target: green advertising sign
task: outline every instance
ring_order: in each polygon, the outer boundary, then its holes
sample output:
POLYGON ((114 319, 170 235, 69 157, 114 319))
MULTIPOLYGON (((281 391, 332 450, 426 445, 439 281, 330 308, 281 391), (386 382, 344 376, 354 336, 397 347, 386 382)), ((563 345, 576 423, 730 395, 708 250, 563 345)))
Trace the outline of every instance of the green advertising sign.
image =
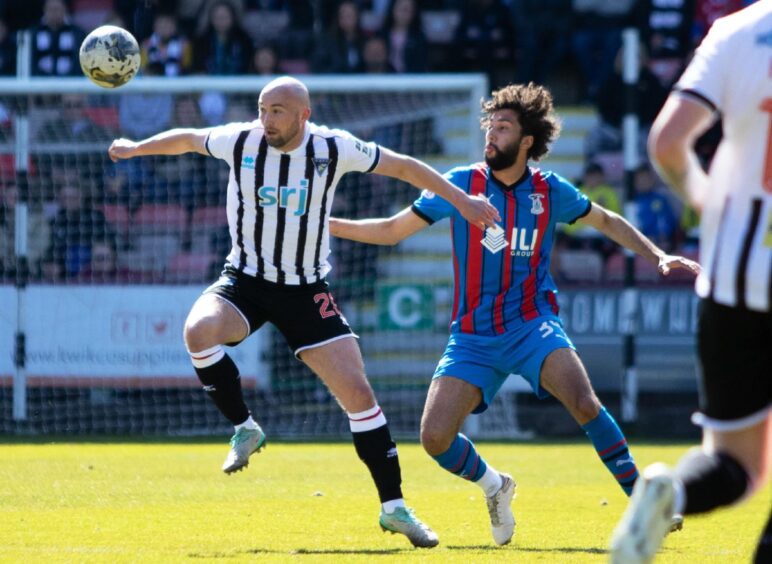
POLYGON ((379 328, 385 330, 430 329, 434 326, 434 297, 432 287, 428 285, 412 284, 383 284, 378 286, 378 320, 379 328))

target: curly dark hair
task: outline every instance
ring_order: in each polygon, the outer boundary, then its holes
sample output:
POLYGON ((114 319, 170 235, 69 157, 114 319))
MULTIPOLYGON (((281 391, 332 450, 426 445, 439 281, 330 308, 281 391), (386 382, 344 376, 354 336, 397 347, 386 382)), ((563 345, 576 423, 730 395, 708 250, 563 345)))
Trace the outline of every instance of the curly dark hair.
POLYGON ((528 158, 538 161, 549 152, 549 144, 556 139, 560 131, 560 122, 554 112, 552 95, 547 89, 531 82, 526 85, 522 84, 511 84, 493 92, 491 100, 482 100, 481 105, 484 115, 481 119, 481 124, 484 130, 489 126, 492 114, 498 111, 508 109, 512 110, 516 113, 522 129, 522 134, 533 136, 534 141, 527 154, 528 158))

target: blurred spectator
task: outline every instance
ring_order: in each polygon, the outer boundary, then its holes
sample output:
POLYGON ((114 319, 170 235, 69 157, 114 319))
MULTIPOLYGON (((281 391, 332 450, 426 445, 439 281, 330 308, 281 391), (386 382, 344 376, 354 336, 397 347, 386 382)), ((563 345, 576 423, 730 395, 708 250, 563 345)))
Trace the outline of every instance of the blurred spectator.
POLYGON ((45 142, 98 142, 112 140, 115 136, 115 132, 108 128, 96 124, 87 112, 86 103, 86 96, 82 94, 62 94, 61 99, 61 111, 56 118, 47 121, 42 124, 37 134, 38 140, 45 142))
POLYGON ((678 221, 668 198, 663 194, 657 175, 648 164, 644 163, 637 168, 634 174, 635 202, 637 206, 638 226, 639 230, 667 252, 673 250, 678 227, 678 221))
POLYGON ((526 83, 530 81, 542 83, 549 78, 555 69, 569 51, 574 16, 571 10, 571 0, 513 0, 513 5, 517 47, 517 82, 526 83))
POLYGON ((456 33, 454 44, 457 50, 456 66, 457 70, 478 72, 482 70, 489 75, 490 83, 495 87, 500 83, 498 70, 514 64, 514 31, 509 11, 500 0, 470 0, 465 5, 456 33))
POLYGON ((603 84, 612 72, 616 53, 621 45, 621 31, 627 22, 636 0, 573 0, 573 7, 575 15, 575 26, 572 38, 573 50, 585 82, 585 98, 589 101, 595 101, 603 84))
MULTIPOLYGON (((599 115, 599 122, 588 134, 586 140, 586 155, 589 161, 599 152, 622 150, 622 122, 625 112, 626 86, 623 80, 623 51, 620 47, 617 53, 614 71, 604 82, 598 95, 597 104, 599 115)), ((646 139, 651 126, 668 95, 668 91, 654 74, 643 64, 645 53, 640 48, 639 67, 639 78, 635 87, 637 111, 640 129, 639 144, 640 154, 646 154, 646 139)))
POLYGON ((15 34, 9 30, 6 21, 0 18, 0 76, 12 76, 16 74, 16 45, 15 34))
POLYGON ((692 44, 695 46, 699 44, 716 19, 733 13, 753 3, 756 0, 695 0, 694 19, 692 29, 692 44))
POLYGON ((43 15, 41 23, 31 29, 32 53, 32 74, 38 76, 75 76, 81 74, 78 54, 81 43, 85 36, 82 30, 70 22, 66 5, 64 0, 45 0, 43 15))
MULTIPOLYGON (((599 163, 591 162, 586 167, 578 186, 583 193, 587 195, 592 202, 602 206, 610 211, 621 214, 622 210, 617 191, 607 180, 604 169, 599 163)), ((580 223, 562 225, 562 234, 575 239, 567 245, 573 249, 590 249, 598 251, 606 258, 616 250, 616 244, 608 238, 603 236, 596 230, 580 223)))
POLYGON ((0 19, 3 19, 11 32, 30 28, 39 22, 43 7, 44 0, 0 0, 0 19))
POLYGON ((658 0, 646 0, 637 4, 636 26, 642 32, 642 39, 649 53, 648 67, 660 80, 663 85, 669 88, 683 69, 684 61, 691 49, 691 32, 694 8, 694 0, 669 0, 665 2, 658 0))
POLYGON ((422 30, 421 12, 415 0, 393 0, 387 13, 382 32, 386 40, 390 64, 397 73, 418 73, 427 71, 427 42, 422 30))
MULTIPOLYGON (((126 94, 119 98, 119 121, 122 133, 126 136, 136 140, 145 138, 167 128, 171 122, 174 102, 172 94, 161 91, 156 92, 145 92, 126 94)), ((164 68, 161 63, 150 63, 145 68, 143 74, 147 76, 157 76, 163 73, 164 68)))
MULTIPOLYGON (((19 196, 19 190, 15 182, 0 188, 0 280, 11 281, 15 275, 16 270, 15 259, 15 211, 19 196)), ((50 237, 50 226, 39 206, 29 205, 27 219, 27 254, 31 277, 35 279, 40 276, 42 259, 46 250, 50 237)))
POLYGON ((104 284, 125 283, 135 281, 139 276, 133 276, 128 269, 118 266, 116 244, 112 241, 94 241, 91 247, 90 258, 88 263, 79 273, 77 277, 78 282, 92 284, 104 284))
POLYGON ((364 44, 363 51, 363 56, 364 72, 371 74, 382 74, 392 73, 396 72, 389 60, 388 48, 385 39, 379 36, 374 36, 367 39, 364 44))
POLYGON ((317 37, 314 59, 312 65, 314 72, 323 73, 354 73, 361 72, 363 68, 362 52, 363 42, 363 33, 361 27, 359 8, 355 2, 349 0, 345 0, 338 5, 336 16, 328 31, 317 37))
POLYGON ((271 75, 275 75, 279 73, 278 67, 279 59, 275 46, 270 43, 266 43, 255 48, 250 63, 250 73, 264 76, 271 75))
POLYGON ((61 276, 67 279, 74 279, 89 264, 92 250, 92 245, 96 242, 112 241, 113 236, 102 213, 85 205, 81 188, 73 182, 67 182, 60 187, 58 197, 60 208, 51 224, 51 238, 47 258, 54 267, 48 272, 53 272, 55 276, 61 276))
POLYGON ((198 102, 194 96, 190 95, 180 95, 176 97, 174 104, 174 115, 172 124, 177 127, 196 128, 201 128, 206 127, 201 112, 198 102))
POLYGON ((187 73, 192 68, 192 48, 186 37, 179 33, 175 16, 169 13, 162 13, 155 17, 152 35, 143 42, 142 49, 143 62, 145 65, 154 64, 162 65, 162 76, 179 76, 187 73))
POLYGON ((194 67, 196 71, 211 75, 236 75, 245 74, 248 68, 250 57, 253 51, 252 41, 247 33, 239 24, 236 16, 237 12, 233 4, 227 0, 219 0, 210 6, 208 13, 208 25, 202 34, 198 36, 194 49, 194 67))

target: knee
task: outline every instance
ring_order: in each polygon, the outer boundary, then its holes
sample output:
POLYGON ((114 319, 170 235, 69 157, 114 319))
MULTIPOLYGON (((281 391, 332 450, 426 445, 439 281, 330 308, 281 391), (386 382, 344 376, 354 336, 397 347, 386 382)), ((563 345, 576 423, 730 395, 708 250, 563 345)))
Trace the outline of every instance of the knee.
POLYGON ((422 421, 420 433, 420 437, 421 443, 425 451, 431 456, 437 456, 448 450, 452 441, 454 435, 443 429, 438 425, 433 424, 432 422, 422 421))
POLYGON ((221 344, 217 339, 218 326, 216 318, 210 317, 201 317, 203 318, 191 319, 186 320, 183 331, 183 336, 186 347, 191 352, 196 352, 207 349, 216 345, 221 344))
POLYGON ((594 419, 600 414, 601 404, 596 395, 592 391, 579 395, 573 398, 570 410, 573 416, 580 425, 584 425, 594 419))

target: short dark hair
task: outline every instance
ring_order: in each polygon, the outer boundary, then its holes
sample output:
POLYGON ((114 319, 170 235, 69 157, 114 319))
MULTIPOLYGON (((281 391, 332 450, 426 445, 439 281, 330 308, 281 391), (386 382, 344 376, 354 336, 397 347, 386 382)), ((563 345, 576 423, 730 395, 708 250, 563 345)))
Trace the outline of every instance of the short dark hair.
POLYGON ((480 122, 483 128, 489 127, 492 114, 498 111, 508 109, 513 110, 517 115, 523 134, 533 136, 534 142, 527 154, 528 158, 537 161, 549 152, 549 145, 560 133, 560 121, 554 113, 552 94, 546 89, 531 82, 526 85, 522 84, 511 84, 493 92, 491 100, 483 100, 481 104, 484 115, 480 122))

